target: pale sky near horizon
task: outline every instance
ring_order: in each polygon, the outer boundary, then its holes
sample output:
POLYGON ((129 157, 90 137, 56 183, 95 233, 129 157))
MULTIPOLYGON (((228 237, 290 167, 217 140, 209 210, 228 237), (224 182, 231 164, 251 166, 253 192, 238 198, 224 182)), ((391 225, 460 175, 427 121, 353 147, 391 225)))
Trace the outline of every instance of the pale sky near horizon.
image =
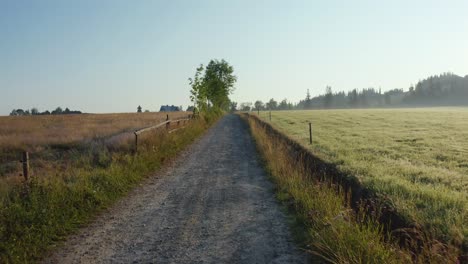
POLYGON ((0 115, 7 115, 13 108, 52 110, 59 106, 95 113, 110 112, 135 112, 138 105, 153 111, 158 110, 161 104, 190 105, 188 80, 200 63, 206 64, 211 59, 225 59, 234 66, 238 81, 232 99, 238 102, 252 102, 258 99, 265 101, 272 97, 279 101, 285 98, 294 102, 304 98, 308 88, 313 96, 324 93, 325 85, 331 85, 334 91, 373 87, 382 89, 405 88, 430 75, 451 72, 461 76, 468 75, 468 1, 395 0, 391 1, 203 1, 152 1, 82 0, 78 1, 0 0, 0 115))

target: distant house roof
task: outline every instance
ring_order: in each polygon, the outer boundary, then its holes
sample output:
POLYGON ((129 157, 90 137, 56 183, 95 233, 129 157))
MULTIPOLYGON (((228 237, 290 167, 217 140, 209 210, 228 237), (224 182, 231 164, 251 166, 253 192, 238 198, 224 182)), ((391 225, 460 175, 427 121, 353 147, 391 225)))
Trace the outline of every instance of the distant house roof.
POLYGON ((171 106, 167 105, 163 105, 162 107, 161 105, 160 112, 171 112, 180 111, 179 107, 172 105, 171 106))

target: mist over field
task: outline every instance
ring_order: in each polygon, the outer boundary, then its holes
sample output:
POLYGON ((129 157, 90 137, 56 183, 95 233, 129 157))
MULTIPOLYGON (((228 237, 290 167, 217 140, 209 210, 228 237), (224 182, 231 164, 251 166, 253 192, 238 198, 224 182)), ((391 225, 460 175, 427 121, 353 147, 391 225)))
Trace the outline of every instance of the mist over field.
POLYGON ((144 110, 157 111, 163 105, 183 106, 184 110, 190 105, 187 77, 193 77, 193 69, 213 58, 225 59, 233 65, 239 78, 231 99, 239 104, 259 100, 266 102, 272 98, 279 102, 284 99, 293 104, 305 99, 308 88, 312 98, 324 94, 328 85, 333 93, 358 91, 370 88, 383 94, 396 89, 408 92, 410 87, 417 89, 417 83, 432 76, 449 72, 464 78, 468 73, 466 46, 468 42, 465 32, 467 3, 461 0, 452 0, 444 2, 415 0, 410 2, 399 0, 386 3, 359 1, 344 3, 340 1, 296 1, 289 3, 278 1, 261 2, 241 1, 215 3, 211 1, 185 2, 142 1, 137 4, 119 0, 111 3, 86 0, 72 3, 49 1, 4 2, 0 4, 0 92, 0 115, 8 115, 14 109, 37 109, 41 112, 54 110, 59 106, 88 113, 134 112, 139 104, 144 110))
POLYGON ((161 1, 157 0, 127 1, 36 1, 0 1, 0 263, 353 263, 468 263, 468 37, 468 0, 431 1, 278 1, 161 1))

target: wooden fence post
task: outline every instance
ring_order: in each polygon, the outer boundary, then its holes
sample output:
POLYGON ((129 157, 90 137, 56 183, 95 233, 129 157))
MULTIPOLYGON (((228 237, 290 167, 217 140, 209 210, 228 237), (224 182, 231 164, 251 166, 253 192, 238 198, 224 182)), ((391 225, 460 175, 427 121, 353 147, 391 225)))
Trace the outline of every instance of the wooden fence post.
POLYGON ((309 123, 309 134, 310 144, 312 144, 312 126, 310 121, 309 123))
POLYGON ((25 152, 23 152, 22 162, 23 168, 23 175, 25 179, 26 182, 30 181, 29 180, 29 154, 26 150, 25 152))
POLYGON ((138 148, 138 134, 135 130, 134 134, 135 136, 135 146, 134 150, 135 154, 137 154, 138 148))
MULTIPOLYGON (((170 122, 166 123, 166 130, 169 130, 170 126, 170 122)), ((166 121, 169 121, 169 115, 167 115, 166 121)))

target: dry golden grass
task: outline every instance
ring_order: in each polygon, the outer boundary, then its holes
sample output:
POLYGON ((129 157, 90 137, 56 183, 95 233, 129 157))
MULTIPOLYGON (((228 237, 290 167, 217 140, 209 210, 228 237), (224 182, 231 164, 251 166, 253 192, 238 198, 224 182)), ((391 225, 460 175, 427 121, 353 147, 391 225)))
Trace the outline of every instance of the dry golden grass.
POLYGON ((188 116, 189 112, 170 112, 172 113, 131 113, 109 114, 94 114, 45 116, 0 117, 0 149, 21 149, 36 150, 42 146, 51 145, 69 144, 108 136, 157 124, 166 120, 166 114, 169 114, 170 119, 175 119, 188 116))
MULTIPOLYGON (((206 122, 204 118, 197 118, 186 124, 184 129, 179 129, 170 134, 162 130, 153 130, 143 135, 139 140, 138 154, 134 153, 132 147, 111 148, 101 140, 96 140, 67 149, 46 149, 40 153, 36 152, 32 153, 32 180, 27 184, 21 184, 21 177, 0 177, 0 263, 35 263, 59 240, 89 221, 94 215, 124 196, 147 176, 154 173, 203 133, 212 124, 206 122)), ((61 124, 63 129, 55 131, 59 136, 70 130, 74 137, 64 138, 56 142, 67 142, 95 137, 97 131, 104 136, 123 130, 159 123, 166 116, 162 114, 117 114, 115 115, 94 115, 66 117, 55 119, 56 123, 61 124), (80 127, 80 119, 84 124, 83 128, 80 127)), ((31 144, 50 144, 51 140, 46 137, 55 129, 49 124, 49 129, 43 128, 37 132, 23 133, 27 135, 40 135, 41 141, 27 142, 31 144)), ((19 127, 32 118, 20 118, 15 131, 22 131, 19 127)), ((38 128, 44 120, 39 119, 31 121, 38 128)), ((10 118, 8 124, 15 124, 10 118)), ((9 134, 15 134, 12 129, 9 134)), ((180 117, 183 113, 176 113, 180 117)))

